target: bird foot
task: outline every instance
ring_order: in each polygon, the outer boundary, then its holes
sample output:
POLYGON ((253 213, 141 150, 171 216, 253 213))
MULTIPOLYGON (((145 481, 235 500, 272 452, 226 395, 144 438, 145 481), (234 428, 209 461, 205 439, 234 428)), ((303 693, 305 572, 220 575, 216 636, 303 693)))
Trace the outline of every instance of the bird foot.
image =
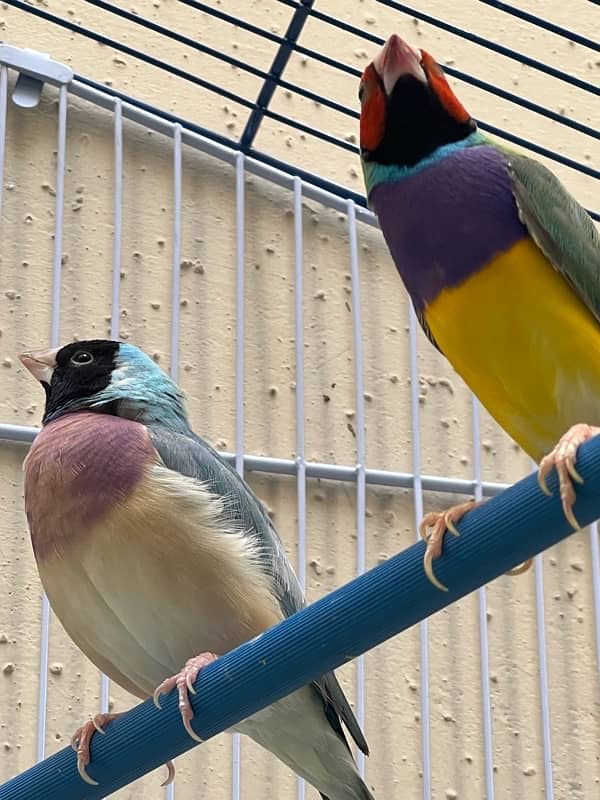
POLYGON ((215 654, 206 652, 198 655, 188 660, 180 672, 173 676, 164 680, 155 690, 153 696, 154 705, 160 709, 160 695, 169 693, 172 689, 177 688, 179 696, 179 707, 184 727, 191 738, 199 742, 203 741, 194 731, 190 725, 194 715, 189 698, 189 693, 196 695, 193 684, 201 670, 219 657, 215 654))
POLYGON ((459 537, 459 533, 455 526, 466 513, 485 501, 476 501, 472 500, 452 507, 444 512, 429 512, 423 518, 419 526, 419 534, 427 543, 423 564, 425 573, 432 584, 442 591, 448 592, 448 588, 437 579, 433 571, 432 561, 441 555, 443 547, 443 541, 447 532, 459 537))
POLYGON ((542 458, 538 471, 538 483, 542 491, 549 496, 553 493, 547 487, 546 477, 555 466, 558 476, 560 493, 563 511, 567 519, 574 529, 578 530, 580 526, 572 510, 576 497, 573 481, 583 485, 583 480, 575 468, 578 447, 589 439, 600 433, 600 428, 581 423, 574 425, 564 434, 551 452, 542 458))
MULTIPOLYGON (((97 714, 90 720, 76 730, 71 740, 71 747, 77 754, 77 769, 80 776, 85 782, 96 787, 99 783, 93 779, 87 772, 87 767, 91 760, 91 740, 95 733, 105 734, 104 727, 123 713, 123 711, 118 713, 101 713, 97 714)), ((175 775, 175 768, 172 761, 168 761, 165 766, 167 767, 168 773, 166 780, 161 785, 162 787, 166 786, 173 782, 175 775)))
MULTIPOLYGON (((445 533, 449 532, 458 537, 459 533, 455 526, 467 512, 487 501, 483 500, 476 501, 472 500, 452 507, 444 512, 430 512, 424 516, 419 527, 419 532, 422 538, 427 542, 427 546, 424 558, 424 570, 428 578, 435 587, 443 591, 448 591, 448 588, 437 579, 433 571, 432 561, 441 555, 445 533)), ((529 559, 522 564, 506 572, 510 576, 517 576, 528 570, 533 562, 533 559, 529 559)))
POLYGON ((96 786, 98 782, 91 778, 86 771, 91 759, 90 748, 92 738, 96 732, 105 734, 104 726, 119 716, 121 713, 101 713, 96 715, 76 730, 71 740, 71 746, 77 755, 77 769, 80 776, 86 783, 96 786))

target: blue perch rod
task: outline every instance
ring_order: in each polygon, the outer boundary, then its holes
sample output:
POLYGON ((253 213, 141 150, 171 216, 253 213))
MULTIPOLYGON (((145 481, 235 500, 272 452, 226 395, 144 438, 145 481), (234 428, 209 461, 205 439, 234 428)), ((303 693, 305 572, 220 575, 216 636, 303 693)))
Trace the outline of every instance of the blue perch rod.
MULTIPOLYGON (((406 629, 561 540, 572 532, 561 511, 555 472, 548 482, 554 493, 550 499, 541 492, 532 474, 466 516, 459 526, 461 538, 447 537, 443 556, 434 564, 438 578, 451 589, 446 593, 438 590, 425 579, 422 566, 424 544, 419 542, 208 666, 199 676, 196 685, 194 728, 206 740, 301 686, 406 629)), ((90 773, 100 784, 91 788, 78 777, 73 750, 66 748, 0 786, 0 800, 94 800, 103 798, 194 746, 181 724, 174 692, 163 700, 163 711, 157 711, 150 700, 142 703, 108 726, 106 736, 94 736, 90 773)), ((586 483, 577 489, 576 516, 583 526, 600 517, 600 436, 580 447, 577 466, 586 483)))

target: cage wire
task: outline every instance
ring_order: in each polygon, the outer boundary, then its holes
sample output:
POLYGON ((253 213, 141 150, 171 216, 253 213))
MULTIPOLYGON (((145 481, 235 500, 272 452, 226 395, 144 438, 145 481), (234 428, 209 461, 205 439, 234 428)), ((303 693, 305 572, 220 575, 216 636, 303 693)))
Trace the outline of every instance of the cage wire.
MULTIPOLYGON (((55 33, 67 32, 93 41, 210 92, 213 99, 228 99, 244 110, 243 128, 236 137, 220 135, 190 120, 169 113, 164 103, 152 108, 115 90, 103 86, 103 91, 185 125, 209 138, 242 151, 289 174, 296 174, 312 183, 354 200, 357 205, 365 206, 364 194, 354 187, 334 185, 315 172, 305 172, 290 158, 284 161, 258 147, 257 135, 264 120, 271 120, 316 139, 312 153, 319 154, 318 141, 357 155, 357 144, 336 134, 338 119, 329 130, 316 128, 302 117, 296 118, 273 109, 275 95, 287 92, 326 108, 349 120, 354 130, 359 116, 356 105, 324 94, 322 84, 317 91, 285 77, 290 58, 299 56, 303 64, 310 58, 319 66, 320 76, 332 73, 350 77, 354 100, 361 70, 311 46, 312 37, 319 42, 323 27, 375 47, 383 45, 385 37, 320 10, 314 0, 277 0, 269 5, 289 8, 289 17, 283 36, 261 27, 240 16, 238 7, 230 14, 219 7, 193 0, 178 0, 179 5, 188 7, 189 13, 213 20, 231 29, 231 35, 243 31, 263 46, 268 44, 261 67, 235 56, 238 45, 232 40, 231 52, 225 52, 156 21, 156 8, 143 14, 103 0, 83 0, 76 6, 78 14, 84 14, 86 5, 105 12, 103 30, 87 27, 84 19, 74 19, 74 12, 60 14, 17 0, 5 0, 6 4, 55 26, 55 33), (132 32, 141 28, 156 35, 158 44, 164 38, 181 45, 184 60, 192 50, 202 55, 198 71, 192 73, 149 52, 143 51, 107 35, 115 15, 126 21, 132 32), (240 72, 254 76, 259 90, 255 96, 245 96, 235 91, 235 76, 240 72), (225 65, 233 69, 227 81, 222 74, 225 65), (205 79, 204 74, 215 75, 215 80, 205 79)), ((504 57, 507 61, 526 66, 585 95, 600 96, 600 86, 527 55, 526 49, 517 50, 426 13, 422 9, 390 0, 379 0, 374 4, 394 13, 389 18, 398 26, 405 26, 409 19, 418 31, 421 23, 504 57)), ((595 140, 598 136, 597 129, 561 109, 557 110, 445 63, 444 70, 459 83, 475 87, 485 93, 595 140)), ((506 128, 495 121, 477 118, 482 130, 593 179, 600 178, 600 172, 591 165, 506 128)), ((591 54, 599 52, 599 42, 505 3, 488 0, 475 1, 527 22, 533 30, 549 32, 555 38, 583 47, 591 54)), ((77 79, 89 86, 98 86, 90 77, 77 74, 77 79)), ((597 209, 589 209, 595 220, 600 219, 597 209)), ((577 139, 577 145, 585 147, 585 139, 577 139)))
MULTIPOLYGON (((362 231, 378 227, 367 207, 357 171, 342 172, 329 164, 327 153, 342 150, 356 163, 357 88, 362 69, 356 64, 383 44, 391 30, 412 30, 433 45, 439 32, 445 45, 460 39, 475 51, 484 48, 508 71, 515 65, 526 69, 523 92, 507 88, 502 72, 480 75, 455 66, 452 57, 443 66, 459 91, 486 98, 484 119, 478 119, 481 129, 546 161, 567 181, 576 172, 591 199, 600 174, 592 157, 599 138, 594 115, 600 86, 551 63, 537 60, 523 46, 507 46, 506 35, 491 38, 424 10, 428 4, 411 5, 385 0, 370 3, 362 27, 350 7, 340 19, 327 9, 335 4, 277 0, 264 4, 277 24, 255 24, 255 7, 182 0, 172 5, 173 25, 167 25, 157 3, 136 10, 101 0, 75 0, 67 10, 64 4, 33 5, 17 0, 4 0, 4 6, 21 25, 30 19, 52 30, 52 58, 58 60, 76 42, 93 42, 141 67, 146 82, 119 80, 107 86, 99 74, 84 74, 73 58, 74 81, 59 88, 46 87, 57 96, 57 138, 50 343, 55 346, 61 342, 60 321, 64 279, 64 223, 67 126, 72 100, 85 104, 92 116, 101 109, 111 117, 114 184, 112 199, 113 235, 110 336, 120 337, 124 198, 124 141, 132 126, 150 130, 170 144, 173 180, 170 357, 169 372, 176 381, 182 376, 180 347, 184 157, 194 150, 233 169, 235 192, 235 341, 234 449, 224 453, 239 472, 290 476, 295 479, 297 527, 296 569, 303 589, 307 581, 307 486, 314 480, 331 480, 351 485, 355 496, 356 571, 367 569, 367 489, 375 486, 412 492, 415 529, 424 514, 425 493, 474 494, 476 499, 497 494, 506 484, 483 477, 481 409, 472 398, 470 478, 431 473, 423 469, 422 427, 423 399, 419 360, 422 344, 413 310, 408 317, 408 361, 411 469, 401 471, 381 466, 366 444, 365 333, 361 318, 360 247, 362 231), (278 190, 290 205, 293 222, 295 436, 293 457, 249 452, 246 446, 246 402, 251 388, 245 380, 247 328, 246 194, 248 177, 256 177, 278 190), (351 322, 349 342, 354 373, 354 459, 351 463, 310 459, 306 444, 306 311, 305 202, 340 213, 345 231, 338 238, 347 253, 351 322), (151 96, 151 75, 169 74, 174 89, 184 84, 202 100, 182 111, 172 98, 151 96), (231 47, 226 50, 212 46, 210 31, 230 28, 231 47), (295 135, 303 146, 285 150, 272 136, 274 130, 295 135), (567 92, 573 108, 554 108, 548 100, 556 87, 567 92), (226 102, 238 115, 217 123, 211 105, 226 102), (188 35, 183 24, 187 19, 207 28, 206 36, 188 35), (169 62, 162 56, 161 39, 177 45, 177 55, 169 62), (527 125, 513 127, 510 108, 526 114, 527 125), (540 100, 535 89, 539 76, 547 88, 540 100), (143 50, 137 45, 142 28, 149 42, 143 50), (120 17, 119 38, 114 35, 111 20, 120 17), (353 63, 345 63, 338 53, 354 53, 353 63), (314 125, 315 105, 323 124, 314 125), (548 133, 538 140, 533 129, 548 133)), ((543 791, 546 798, 558 797, 553 769, 551 694, 548 675, 547 628, 543 561, 540 555, 535 560, 535 596, 537 672, 543 755, 543 791)), ((488 594, 485 587, 478 591, 478 639, 485 798, 495 797, 494 711, 491 690, 488 594)), ((590 63, 597 64, 600 45, 589 37, 507 3, 476 0, 492 12, 500 34, 519 21, 531 36, 545 36, 559 48, 576 46, 590 63)), ((424 620, 419 627, 419 714, 422 797, 431 798, 435 766, 431 756, 430 625, 424 620)), ((37 744, 38 761, 46 756, 50 610, 44 597, 41 616, 37 744)), ((596 658, 600 657, 600 558, 596 525, 589 532, 596 658)), ((0 165, 4 176, 10 82, 8 66, 0 67, 0 165)), ((363 656, 357 660, 355 707, 360 724, 365 725, 368 673, 363 656)), ((231 764, 231 798, 243 796, 240 739, 235 736, 231 764)), ((7 421, 0 426, 1 439, 30 443, 36 429, 7 421)), ((102 675, 99 707, 108 711, 110 684, 102 675)), ((296 792, 301 800, 307 789, 299 779, 296 792)), ((165 791, 170 800, 176 796, 177 782, 165 791)), ((600 215, 593 202, 587 204, 595 221, 600 215)), ((357 761, 364 775, 364 756, 357 761)))

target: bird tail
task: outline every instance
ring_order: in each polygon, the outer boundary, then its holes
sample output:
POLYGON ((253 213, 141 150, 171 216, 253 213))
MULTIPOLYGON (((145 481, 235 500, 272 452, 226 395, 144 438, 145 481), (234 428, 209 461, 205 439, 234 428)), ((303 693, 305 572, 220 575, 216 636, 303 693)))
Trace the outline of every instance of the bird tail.
POLYGON ((312 686, 306 686, 235 726, 238 731, 250 737, 270 751, 313 786, 325 800, 376 800, 360 776, 350 750, 345 740, 331 725, 324 713, 321 699, 312 686))
POLYGON ((327 795, 320 792, 321 800, 374 800, 376 799, 357 772, 352 785, 347 785, 338 784, 335 791, 327 795))
POLYGON ((331 798, 324 794, 320 793, 322 800, 375 800, 374 796, 370 791, 362 779, 359 778, 360 783, 355 787, 358 792, 358 795, 354 789, 347 788, 343 795, 339 794, 331 798))

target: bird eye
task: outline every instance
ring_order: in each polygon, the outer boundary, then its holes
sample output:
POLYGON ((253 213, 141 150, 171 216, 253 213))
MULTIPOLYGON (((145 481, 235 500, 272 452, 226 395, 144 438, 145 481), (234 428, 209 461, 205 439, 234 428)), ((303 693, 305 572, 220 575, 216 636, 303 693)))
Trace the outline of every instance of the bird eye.
POLYGON ((75 353, 70 359, 70 363, 75 366, 80 366, 87 365, 93 362, 94 359, 92 354, 84 350, 80 350, 75 353))

